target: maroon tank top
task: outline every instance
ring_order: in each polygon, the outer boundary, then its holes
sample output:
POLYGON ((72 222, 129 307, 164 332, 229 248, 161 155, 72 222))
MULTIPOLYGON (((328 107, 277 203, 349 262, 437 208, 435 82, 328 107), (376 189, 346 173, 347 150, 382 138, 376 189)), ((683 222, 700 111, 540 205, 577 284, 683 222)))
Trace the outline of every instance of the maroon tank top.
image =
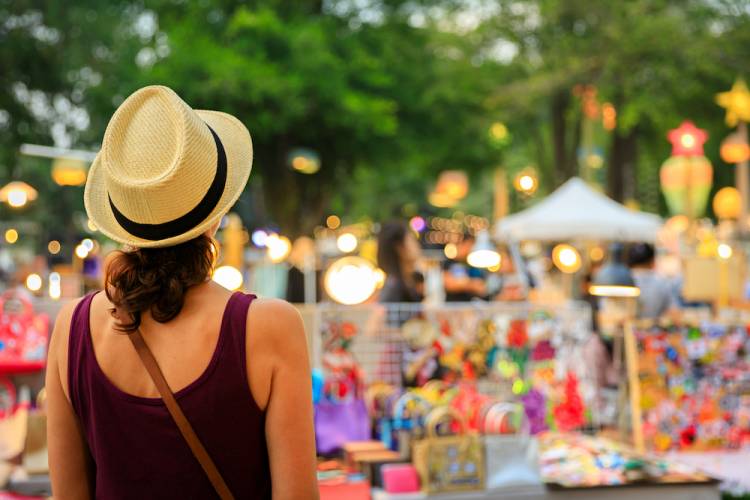
MULTIPOLYGON (((74 313, 70 329, 68 378, 70 399, 80 422, 93 459, 95 470, 95 490, 97 499, 203 499, 218 498, 205 474, 178 430, 161 399, 137 397, 120 390, 105 376, 95 357, 89 323, 90 310, 94 293, 81 300, 74 313)), ((247 379, 246 358, 246 321, 248 309, 255 296, 236 293, 231 296, 224 312, 218 342, 209 365, 199 378, 174 395, 235 497, 239 499, 271 499, 271 482, 265 431, 265 415, 253 399, 247 379)))

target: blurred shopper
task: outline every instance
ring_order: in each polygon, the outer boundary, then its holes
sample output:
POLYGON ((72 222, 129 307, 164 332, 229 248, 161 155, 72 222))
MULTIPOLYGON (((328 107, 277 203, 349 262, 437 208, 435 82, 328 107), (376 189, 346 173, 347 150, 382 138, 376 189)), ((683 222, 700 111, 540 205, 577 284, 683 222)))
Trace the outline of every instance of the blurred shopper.
POLYGON ((640 295, 638 301, 638 316, 642 319, 657 319, 677 308, 672 286, 669 279, 657 273, 655 269, 655 251, 653 245, 642 243, 631 246, 628 253, 628 261, 635 283, 640 288, 640 295))
POLYGON ((477 298, 486 298, 487 293, 487 289, 482 271, 472 267, 467 262, 467 258, 473 247, 475 240, 473 236, 467 234, 457 246, 457 256, 453 259, 447 259, 443 264, 443 278, 446 295, 446 301, 451 302, 468 302, 477 298))
POLYGON ((420 285, 423 289, 424 280, 416 270, 417 263, 421 256, 421 248, 417 239, 406 224, 399 222, 390 222, 383 225, 378 236, 377 258, 379 267, 386 273, 386 280, 379 296, 380 303, 421 302, 424 295, 419 291, 420 285))
POLYGON ((303 236, 295 240, 288 258, 290 266, 287 276, 286 297, 287 301, 294 304, 299 304, 306 303, 308 298, 313 297, 306 297, 306 278, 314 282, 311 289, 314 293, 314 302, 320 302, 322 295, 322 290, 320 284, 320 271, 316 269, 317 263, 315 244, 311 238, 303 236))
POLYGON ((269 498, 317 498, 311 386, 305 335, 299 314, 287 303, 228 291, 210 280, 216 252, 213 237, 220 221, 245 188, 253 160, 250 135, 237 118, 215 111, 194 111, 169 88, 156 86, 139 89, 122 103, 107 126, 101 151, 91 167, 84 196, 88 216, 104 234, 126 246, 107 260, 105 293, 94 293, 64 308, 58 316, 50 348, 47 376, 49 460, 54 499, 217 498, 269 498))

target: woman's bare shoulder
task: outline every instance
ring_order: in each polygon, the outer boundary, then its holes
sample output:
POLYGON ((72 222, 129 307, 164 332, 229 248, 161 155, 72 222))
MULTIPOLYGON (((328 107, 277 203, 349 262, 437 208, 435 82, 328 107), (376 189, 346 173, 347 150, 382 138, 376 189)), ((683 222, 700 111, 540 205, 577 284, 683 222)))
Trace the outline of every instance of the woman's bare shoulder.
POLYGON ((278 299, 268 299, 262 298, 254 301, 248 312, 248 330, 258 341, 269 345, 284 344, 305 341, 304 328, 301 316, 297 309, 286 301, 278 299))

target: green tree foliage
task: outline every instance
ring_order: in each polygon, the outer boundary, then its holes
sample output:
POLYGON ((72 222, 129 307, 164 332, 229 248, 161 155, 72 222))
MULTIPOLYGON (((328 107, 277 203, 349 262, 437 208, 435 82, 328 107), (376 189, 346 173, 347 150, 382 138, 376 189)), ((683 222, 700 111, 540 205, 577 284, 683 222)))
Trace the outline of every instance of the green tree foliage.
MULTIPOLYGON (((580 100, 571 92, 576 85, 595 85, 601 100, 614 103, 618 114, 617 129, 610 134, 598 127, 594 140, 606 153, 606 185, 615 198, 639 197, 651 209, 658 209, 658 166, 670 154, 665 132, 687 117, 712 133, 707 149, 722 185, 731 182, 731 170, 717 159, 719 141, 727 131, 712 97, 748 71, 744 49, 750 36, 747 0, 635 0, 624 2, 569 0, 335 0, 317 1, 155 0, 150 2, 74 0, 68 2, 0 0, 0 161, 8 178, 21 167, 41 178, 49 162, 19 159, 16 148, 25 141, 96 148, 112 110, 133 90, 150 83, 169 84, 195 107, 225 110, 238 116, 254 135, 255 159, 251 186, 237 208, 248 224, 277 223, 287 233, 308 232, 332 211, 351 217, 389 218, 407 205, 426 206, 426 194, 442 169, 464 169, 471 175, 472 195, 463 206, 490 215, 491 173, 500 164, 511 173, 534 163, 542 175, 543 193, 577 173, 583 123, 580 100), (310 177, 288 168, 288 153, 298 147, 313 149, 321 157, 322 169, 310 177), (494 144, 487 132, 495 121, 503 121, 510 129, 510 143, 494 144)), ((79 192, 52 198, 65 209, 37 211, 50 223, 78 209, 79 192)))

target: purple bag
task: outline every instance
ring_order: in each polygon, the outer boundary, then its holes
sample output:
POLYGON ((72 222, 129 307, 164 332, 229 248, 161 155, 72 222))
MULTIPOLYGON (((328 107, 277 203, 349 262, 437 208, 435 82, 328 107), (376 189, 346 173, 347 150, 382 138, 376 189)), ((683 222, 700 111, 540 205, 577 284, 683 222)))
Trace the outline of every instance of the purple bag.
POLYGON ((355 399, 339 402, 333 402, 324 397, 315 406, 315 414, 314 421, 317 452, 321 454, 329 454, 342 448, 345 443, 353 441, 363 441, 371 439, 370 421, 365 402, 361 399, 355 399))

